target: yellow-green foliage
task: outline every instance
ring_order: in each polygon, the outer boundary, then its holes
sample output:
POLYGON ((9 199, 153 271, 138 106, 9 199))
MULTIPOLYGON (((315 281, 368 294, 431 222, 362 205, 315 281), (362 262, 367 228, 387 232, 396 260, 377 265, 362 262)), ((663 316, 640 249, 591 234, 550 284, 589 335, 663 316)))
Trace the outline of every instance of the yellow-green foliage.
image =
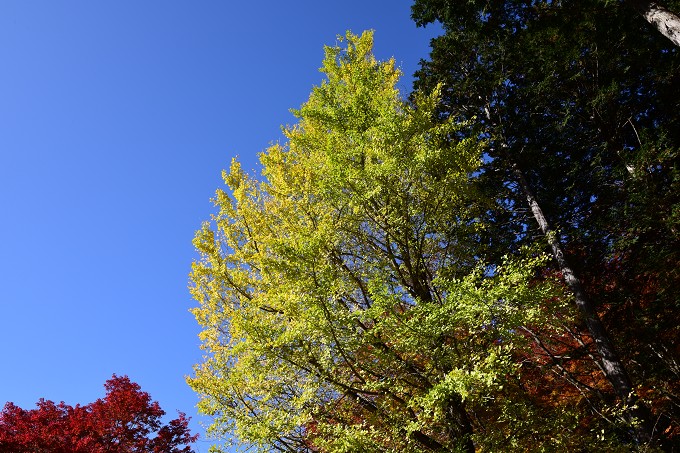
POLYGON ((261 154, 262 178, 247 176, 235 160, 223 177, 229 190, 217 192, 215 203, 220 212, 197 233, 194 243, 202 258, 192 266, 192 293, 200 305, 192 311, 203 328, 201 338, 206 356, 188 382, 201 395, 200 410, 213 417, 212 435, 265 452, 275 446, 285 451, 422 451, 427 444, 449 450, 462 449, 470 434, 467 407, 474 407, 503 392, 504 381, 517 370, 511 354, 518 339, 513 329, 525 322, 539 322, 538 303, 552 291, 547 285, 528 285, 542 257, 510 260, 494 271, 475 261, 474 236, 483 226, 474 219, 475 195, 469 179, 480 163, 481 143, 454 139, 463 125, 452 119, 442 124, 433 120, 438 91, 406 103, 395 86, 400 74, 393 61, 379 62, 372 55, 372 33, 345 36, 346 47, 327 47, 322 69, 328 79, 313 90, 308 101, 295 113, 299 123, 285 130, 286 143, 273 146, 261 154))

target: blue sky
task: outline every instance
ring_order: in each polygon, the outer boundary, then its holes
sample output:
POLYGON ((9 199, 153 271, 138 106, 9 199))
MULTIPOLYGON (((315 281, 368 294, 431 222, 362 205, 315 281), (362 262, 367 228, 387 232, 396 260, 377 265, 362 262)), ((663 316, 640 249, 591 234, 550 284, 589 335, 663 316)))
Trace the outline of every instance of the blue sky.
MULTIPOLYGON (((299 107, 322 77, 319 72, 325 44, 334 44, 339 33, 375 29, 375 52, 379 59, 395 58, 405 74, 400 87, 408 94, 419 59, 427 56, 429 40, 438 29, 418 29, 409 18, 411 1, 373 0, 332 2, 294 1, 65 1, 3 0, 0 4, 0 316, 0 404, 9 401, 30 409, 40 397, 73 404, 90 402, 104 395, 103 383, 113 374, 126 375, 143 387, 173 417, 178 409, 193 417, 192 428, 203 434, 195 408, 197 398, 183 379, 201 359, 197 324, 188 310, 195 305, 188 292, 188 271, 196 256, 191 243, 194 233, 214 210, 209 200, 221 184, 220 173, 238 155, 245 168, 257 168, 256 154, 281 137, 280 125, 294 121, 289 109, 299 107)), ((205 453, 210 443, 204 437, 195 447, 205 453)))

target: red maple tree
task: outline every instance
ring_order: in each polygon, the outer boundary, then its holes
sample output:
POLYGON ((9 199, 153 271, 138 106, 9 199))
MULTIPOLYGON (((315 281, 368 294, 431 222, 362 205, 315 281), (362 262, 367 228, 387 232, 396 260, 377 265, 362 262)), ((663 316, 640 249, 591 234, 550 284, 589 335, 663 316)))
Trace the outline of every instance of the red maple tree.
POLYGON ((36 409, 25 410, 8 401, 0 414, 0 453, 183 453, 189 453, 193 451, 189 445, 197 439, 198 435, 191 435, 188 426, 188 419, 181 411, 177 418, 164 425, 160 418, 166 414, 147 392, 141 391, 141 387, 126 376, 114 376, 105 383, 106 397, 84 406, 77 405, 73 407, 62 402, 58 404, 48 400, 39 399, 36 409))

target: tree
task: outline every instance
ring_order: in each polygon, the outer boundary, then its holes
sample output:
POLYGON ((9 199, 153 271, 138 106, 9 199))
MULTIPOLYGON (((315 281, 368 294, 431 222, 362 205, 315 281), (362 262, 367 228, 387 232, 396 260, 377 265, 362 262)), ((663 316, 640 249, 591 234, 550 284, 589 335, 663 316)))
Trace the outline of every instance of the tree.
POLYGON ((627 3, 633 8, 662 34, 677 46, 680 47, 680 17, 676 14, 657 2, 646 0, 628 0, 627 3))
POLYGON ((197 439, 197 435, 191 435, 188 426, 188 420, 184 414, 166 424, 161 424, 161 418, 165 413, 138 384, 131 382, 128 377, 114 376, 105 383, 106 396, 88 405, 71 407, 63 402, 57 404, 48 400, 39 400, 36 409, 26 410, 8 402, 0 415, 0 452, 19 453, 188 453, 192 451, 189 445, 197 439))
POLYGON ((524 247, 514 257, 486 263, 480 259, 486 225, 478 220, 488 205, 471 184, 479 168, 484 141, 462 137, 468 124, 451 117, 441 123, 435 115, 440 89, 403 101, 395 87, 399 74, 392 61, 378 62, 371 54, 372 34, 346 35, 347 48, 327 47, 322 69, 327 78, 296 113, 298 124, 285 130, 286 144, 273 146, 261 155, 262 180, 246 175, 236 160, 223 176, 230 191, 219 190, 214 201, 220 212, 198 232, 194 243, 203 258, 192 266, 193 295, 201 305, 193 311, 203 328, 201 336, 207 356, 188 383, 201 395, 199 410, 215 419, 208 433, 263 451, 472 451, 482 448, 499 451, 523 451, 530 448, 580 449, 610 441, 578 428, 574 411, 544 407, 521 382, 524 358, 534 346, 523 328, 551 330, 544 307, 550 305, 551 318, 572 319, 573 315, 553 277, 536 272, 545 262, 545 255, 524 247))
MULTIPOLYGON (((563 275, 582 310, 582 322, 564 328, 594 360, 580 366, 601 370, 611 387, 594 386, 563 376, 584 393, 601 402, 592 409, 594 413, 612 412, 611 392, 629 408, 623 411, 641 443, 657 435, 668 439, 678 435, 677 384, 677 323, 663 321, 678 318, 677 272, 669 271, 678 267, 678 150, 680 146, 678 106, 678 51, 661 36, 648 30, 634 13, 611 1, 558 2, 417 0, 412 11, 419 25, 439 20, 447 33, 433 41, 431 60, 423 63, 416 87, 426 92, 435 86, 444 85, 439 111, 443 119, 452 115, 473 121, 468 136, 486 136, 490 144, 478 181, 481 190, 496 201, 496 206, 485 214, 492 248, 508 250, 547 235, 555 260, 551 266, 563 275), (652 402, 653 416, 635 412, 645 407, 628 397, 635 387, 652 402)), ((618 432, 624 440, 631 429, 618 432)), ((561 356, 584 356, 578 353, 561 356)))

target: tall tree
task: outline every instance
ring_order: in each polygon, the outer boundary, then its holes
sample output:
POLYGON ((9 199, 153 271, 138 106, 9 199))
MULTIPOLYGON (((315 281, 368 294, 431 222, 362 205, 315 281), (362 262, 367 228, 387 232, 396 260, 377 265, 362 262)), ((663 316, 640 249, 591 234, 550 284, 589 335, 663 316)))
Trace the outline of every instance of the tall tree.
POLYGON ((677 324, 672 321, 678 314, 678 274, 670 270, 678 267, 678 151, 680 142, 678 49, 646 27, 632 11, 616 4, 593 1, 561 2, 416 0, 413 15, 420 25, 439 20, 447 33, 433 41, 431 60, 423 63, 416 86, 424 92, 441 83, 444 87, 439 109, 442 119, 452 115, 473 120, 470 136, 486 136, 491 144, 479 181, 483 191, 497 200, 497 208, 486 213, 495 246, 513 247, 548 232, 547 225, 553 224, 554 235, 548 235, 558 268, 569 282, 577 304, 594 308, 583 311, 583 326, 566 326, 587 349, 612 386, 595 388, 593 393, 615 393, 623 403, 632 388, 638 387, 653 400, 654 418, 628 410, 628 418, 647 418, 646 428, 636 424, 639 443, 650 437, 673 437, 678 432, 677 389, 677 324), (535 216, 543 231, 535 229, 536 222, 528 216, 535 216))
POLYGON ((57 404, 48 400, 39 400, 36 409, 26 410, 8 402, 0 414, 0 453, 188 453, 192 451, 189 445, 197 439, 197 435, 191 435, 188 426, 188 420, 184 414, 166 424, 161 424, 161 418, 165 413, 138 384, 131 382, 126 376, 120 377, 114 375, 105 385, 107 396, 87 405, 71 407, 63 402, 57 404))
POLYGON ((627 3, 633 8, 662 34, 677 46, 680 47, 680 16, 673 12, 657 2, 648 0, 628 0, 627 3))
POLYGON ((245 175, 236 161, 224 175, 229 191, 218 191, 215 202, 220 212, 196 234, 195 244, 203 258, 192 267, 193 295, 201 304, 194 312, 203 329, 201 336, 207 356, 188 383, 203 397, 198 409, 215 418, 209 432, 264 451, 474 451, 478 448, 506 451, 546 448, 577 449, 610 441, 585 432, 583 438, 564 433, 577 417, 569 410, 542 409, 521 383, 523 355, 533 347, 522 328, 549 329, 543 307, 548 303, 567 320, 572 316, 552 278, 536 274, 546 257, 529 249, 488 266, 480 262, 479 251, 484 228, 478 214, 487 209, 470 182, 479 168, 483 141, 457 138, 468 125, 452 117, 440 123, 435 114, 439 91, 414 97, 412 104, 403 100, 395 87, 399 74, 392 61, 379 62, 371 55, 372 33, 346 36, 346 48, 327 47, 322 69, 327 78, 296 113, 298 124, 285 130, 286 144, 271 147, 261 155, 262 180, 245 175))

